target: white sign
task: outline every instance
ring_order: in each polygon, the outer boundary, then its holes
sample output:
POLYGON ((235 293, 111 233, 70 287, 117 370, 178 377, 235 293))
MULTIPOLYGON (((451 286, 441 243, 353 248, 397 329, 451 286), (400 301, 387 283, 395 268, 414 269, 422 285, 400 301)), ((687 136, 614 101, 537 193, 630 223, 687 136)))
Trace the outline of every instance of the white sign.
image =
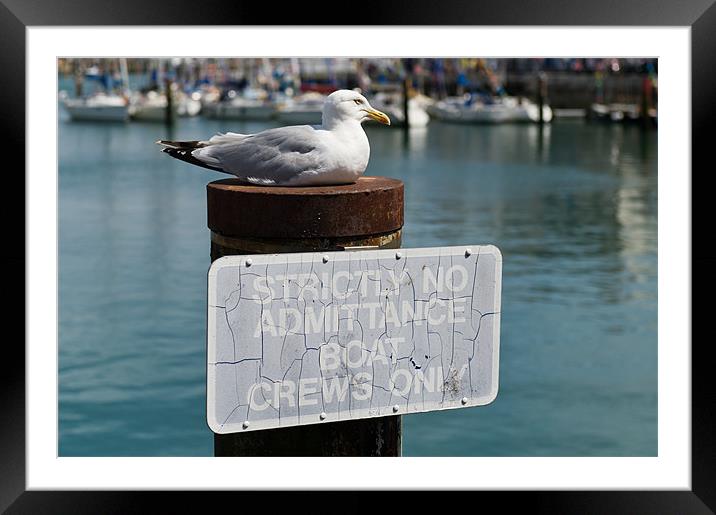
POLYGON ((502 258, 496 246, 460 247, 237 256, 226 256, 213 262, 208 277, 207 423, 215 433, 227 433, 482 405, 490 403, 497 396, 502 258))

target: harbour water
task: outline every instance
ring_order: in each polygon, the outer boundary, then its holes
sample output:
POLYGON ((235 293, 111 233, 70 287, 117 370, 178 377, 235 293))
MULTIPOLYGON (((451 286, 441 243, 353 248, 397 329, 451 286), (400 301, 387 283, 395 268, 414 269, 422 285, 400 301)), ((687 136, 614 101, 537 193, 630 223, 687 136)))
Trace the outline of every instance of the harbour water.
MULTIPOLYGON (((560 120, 541 130, 537 125, 468 126, 431 122, 427 128, 404 131, 367 126, 372 155, 367 174, 399 178, 405 182, 406 205, 403 247, 493 243, 501 249, 504 261, 499 395, 494 403, 486 407, 404 416, 403 455, 408 456, 656 456, 657 448, 657 133, 635 127, 560 120)), ((213 437, 205 422, 206 275, 209 264, 209 232, 206 226, 206 183, 226 176, 169 159, 153 142, 158 139, 201 139, 218 131, 255 132, 273 124, 181 118, 172 132, 158 124, 101 124, 69 122, 61 110, 59 132, 59 448, 60 456, 211 456, 213 437)))

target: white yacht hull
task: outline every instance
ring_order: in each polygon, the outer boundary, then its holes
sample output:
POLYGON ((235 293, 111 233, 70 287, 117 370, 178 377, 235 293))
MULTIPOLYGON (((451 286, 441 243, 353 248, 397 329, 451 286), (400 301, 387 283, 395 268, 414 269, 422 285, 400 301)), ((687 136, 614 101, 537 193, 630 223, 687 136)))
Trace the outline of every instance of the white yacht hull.
MULTIPOLYGON (((403 110, 403 96, 400 94, 393 94, 377 93, 371 100, 371 105, 375 108, 387 114, 391 121, 390 127, 405 127, 405 118, 403 110)), ((417 128, 427 126, 430 120, 426 107, 433 102, 427 97, 420 95, 417 97, 408 98, 408 122, 410 127, 417 128)))
MULTIPOLYGON (((539 122, 539 107, 533 103, 526 101, 515 105, 491 104, 461 105, 455 103, 440 102, 428 108, 430 116, 442 121, 458 123, 490 124, 505 123, 528 123, 539 122)), ((543 121, 549 123, 553 117, 552 109, 546 104, 543 108, 543 121)))
POLYGON ((129 119, 128 107, 125 105, 88 105, 80 101, 76 102, 68 101, 65 104, 65 108, 72 120, 83 121, 105 121, 124 122, 129 119))
MULTIPOLYGON (((131 114, 132 120, 142 121, 163 122, 166 117, 166 106, 139 106, 132 110, 131 114)), ((176 115, 176 108, 175 113, 176 115)))
MULTIPOLYGON (((408 120, 409 126, 414 128, 419 127, 426 127, 430 121, 430 117, 425 109, 417 106, 411 106, 409 103, 408 112, 408 120)), ((377 106, 372 106, 385 113, 391 119, 391 125, 386 127, 403 127, 405 123, 403 110, 395 106, 389 106, 383 107, 379 105, 377 106)))

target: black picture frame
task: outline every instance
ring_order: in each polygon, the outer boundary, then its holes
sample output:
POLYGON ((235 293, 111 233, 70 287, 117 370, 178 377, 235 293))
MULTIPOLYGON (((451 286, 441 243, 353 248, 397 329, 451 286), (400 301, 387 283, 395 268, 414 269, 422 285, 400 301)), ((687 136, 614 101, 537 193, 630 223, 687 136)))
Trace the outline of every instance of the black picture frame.
MULTIPOLYGON (((145 25, 280 25, 285 24, 374 25, 558 25, 682 26, 691 28, 692 114, 692 169, 701 168, 704 174, 692 174, 692 235, 709 235, 709 217, 704 202, 697 204, 695 197, 708 195, 710 188, 704 187, 707 153, 709 142, 707 127, 716 112, 716 6, 713 0, 622 0, 618 2, 597 2, 585 0, 505 0, 496 3, 447 1, 439 4, 421 1, 355 5, 341 16, 326 1, 311 2, 311 10, 299 3, 267 11, 263 3, 202 1, 199 9, 196 2, 159 0, 150 3, 131 0, 112 2, 101 0, 54 1, 48 0, 1 0, 0 5, 0 85, 0 138, 4 152, 3 234, 7 243, 1 257, 6 272, 25 267, 25 232, 24 219, 25 177, 17 171, 24 170, 25 121, 25 30, 28 26, 145 25), (332 13, 333 19, 315 19, 315 12, 332 13), (10 166, 8 156, 18 157, 18 164, 10 166), (696 176, 701 187, 693 187, 696 176)), ((503 510, 521 506, 538 513, 713 513, 716 509, 716 456, 714 414, 716 405, 709 354, 710 339, 694 339, 671 344, 692 347, 692 490, 682 491, 496 492, 479 494, 497 502, 503 510)), ((187 495, 174 492, 49 492, 25 491, 25 351, 16 341, 6 339, 0 405, 0 511, 9 508, 10 513, 125 513, 149 509, 150 502, 161 502, 161 513, 185 506, 187 495)), ((716 259, 707 254, 708 237, 692 240, 692 275, 698 277, 693 293, 713 290, 716 259)), ((5 327, 18 327, 25 314, 24 301, 7 302, 5 327)), ((709 302, 692 302, 692 320, 707 320, 709 302)), ((6 273, 14 291, 24 300, 25 288, 19 273, 6 273)), ((235 494, 203 492, 215 502, 235 494)), ((341 494, 341 505, 347 505, 356 493, 341 494)))

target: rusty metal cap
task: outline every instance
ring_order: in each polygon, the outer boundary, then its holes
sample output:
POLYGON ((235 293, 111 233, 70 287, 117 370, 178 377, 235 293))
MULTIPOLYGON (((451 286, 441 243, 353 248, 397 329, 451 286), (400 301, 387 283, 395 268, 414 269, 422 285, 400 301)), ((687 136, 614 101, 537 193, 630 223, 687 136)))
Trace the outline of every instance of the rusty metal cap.
POLYGON ((324 238, 371 235, 393 231, 402 228, 404 219, 404 186, 402 181, 383 177, 361 177, 355 184, 336 186, 302 187, 266 187, 245 185, 234 179, 218 180, 207 185, 208 226, 212 231, 228 236, 266 238, 324 238))

